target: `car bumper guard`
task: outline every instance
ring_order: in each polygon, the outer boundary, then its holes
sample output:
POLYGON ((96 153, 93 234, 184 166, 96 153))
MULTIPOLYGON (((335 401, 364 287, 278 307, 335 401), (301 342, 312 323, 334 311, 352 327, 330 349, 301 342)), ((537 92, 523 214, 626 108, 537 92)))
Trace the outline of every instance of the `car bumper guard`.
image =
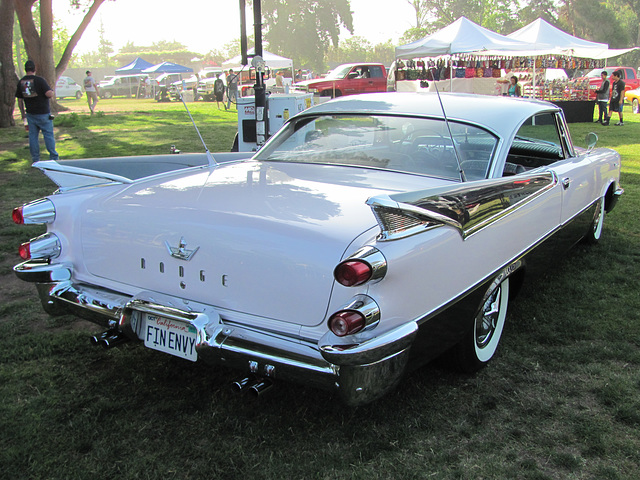
POLYGON ((135 297, 83 284, 71 283, 71 267, 28 261, 13 267, 18 278, 36 283, 41 300, 48 313, 70 312, 109 329, 117 329, 132 339, 142 340, 143 314, 151 314, 188 323, 196 328, 198 359, 212 364, 223 365, 260 376, 280 379, 327 390, 337 390, 345 403, 352 405, 368 403, 395 387, 402 377, 408 362, 409 350, 417 333, 417 324, 412 322, 367 341, 346 345, 333 345, 323 337, 318 344, 259 330, 222 319, 214 309, 206 306, 198 311, 167 306, 180 304, 181 300, 147 292, 135 297))

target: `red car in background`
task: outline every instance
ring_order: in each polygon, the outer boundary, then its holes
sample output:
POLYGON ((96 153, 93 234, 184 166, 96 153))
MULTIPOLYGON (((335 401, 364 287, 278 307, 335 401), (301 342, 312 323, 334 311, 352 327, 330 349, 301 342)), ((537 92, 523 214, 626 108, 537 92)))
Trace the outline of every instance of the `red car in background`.
POLYGON ((585 76, 575 79, 576 83, 582 80, 588 80, 589 84, 589 100, 596 100, 596 95, 595 91, 599 88, 602 82, 601 75, 603 71, 607 71, 607 78, 609 79, 612 73, 617 70, 622 70, 622 79, 625 83, 625 90, 627 91, 640 87, 640 80, 635 69, 631 67, 614 66, 612 67, 596 68, 587 73, 585 76))
POLYGON ((384 92, 387 90, 387 73, 384 65, 376 63, 354 63, 341 65, 334 69, 324 78, 303 81, 295 83, 294 88, 314 93, 323 97, 335 97, 361 93, 384 92))

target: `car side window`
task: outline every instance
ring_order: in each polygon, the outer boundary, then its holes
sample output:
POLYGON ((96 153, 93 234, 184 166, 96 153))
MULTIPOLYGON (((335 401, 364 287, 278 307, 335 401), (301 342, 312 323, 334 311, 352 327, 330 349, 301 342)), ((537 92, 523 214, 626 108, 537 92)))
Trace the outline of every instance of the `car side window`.
POLYGON ((548 165, 565 158, 565 150, 569 147, 563 148, 563 140, 558 129, 558 124, 555 112, 547 112, 532 116, 523 123, 515 136, 509 151, 504 169, 503 176, 526 172, 528 170, 548 165))
POLYGON ((635 73, 633 69, 625 69, 626 74, 626 78, 629 79, 635 79, 636 77, 635 73))
POLYGON ((371 66, 369 67, 370 75, 373 78, 379 78, 383 77, 382 67, 378 66, 371 66))

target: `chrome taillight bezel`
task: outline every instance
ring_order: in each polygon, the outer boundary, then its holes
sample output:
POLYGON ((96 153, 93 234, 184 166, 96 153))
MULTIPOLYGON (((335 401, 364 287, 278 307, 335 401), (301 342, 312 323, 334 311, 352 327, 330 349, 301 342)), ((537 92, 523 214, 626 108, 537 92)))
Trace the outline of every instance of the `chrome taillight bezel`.
POLYGON ((49 224, 54 222, 56 216, 55 207, 51 200, 43 198, 18 207, 14 209, 12 216, 14 223, 26 225, 33 224, 49 224))
POLYGON ((338 264, 334 270, 334 279, 343 286, 352 287, 368 284, 376 283, 383 279, 387 272, 387 261, 383 254, 376 247, 368 245, 363 247, 338 264), (370 267, 370 275, 362 281, 351 284, 346 284, 340 281, 341 276, 339 274, 340 269, 351 262, 360 262, 370 267))
POLYGON ((352 300, 330 316, 327 323, 330 330, 337 336, 342 337, 362 332, 374 328, 379 322, 381 317, 380 313, 380 309, 376 301, 367 295, 360 294, 355 296, 352 300), (363 324, 356 329, 345 333, 336 333, 333 327, 332 322, 336 317, 344 313, 350 313, 352 312, 359 314, 363 319, 363 324))
POLYGON ((29 259, 36 259, 40 260, 45 259, 52 259, 58 257, 61 252, 61 243, 59 238, 53 233, 46 233, 33 239, 28 243, 29 255, 29 259))

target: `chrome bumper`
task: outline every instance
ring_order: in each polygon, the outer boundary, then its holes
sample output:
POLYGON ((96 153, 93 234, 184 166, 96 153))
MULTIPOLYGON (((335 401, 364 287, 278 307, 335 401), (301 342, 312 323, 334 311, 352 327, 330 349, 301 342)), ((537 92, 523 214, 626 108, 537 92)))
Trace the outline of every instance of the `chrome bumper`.
POLYGON ((142 341, 142 313, 148 313, 191 324, 196 330, 198 359, 212 364, 223 365, 260 376, 280 379, 327 390, 336 390, 347 405, 359 405, 373 401, 395 387, 405 371, 408 361, 410 348, 417 333, 418 326, 413 322, 365 342, 345 346, 330 344, 328 334, 317 343, 307 342, 273 333, 261 331, 222 319, 214 308, 203 305, 177 309, 174 305, 184 305, 182 300, 147 291, 133 297, 87 285, 74 284, 69 280, 71 271, 70 267, 28 261, 14 267, 17 276, 26 281, 35 282, 43 305, 49 313, 70 312, 107 328, 119 330, 132 339, 142 341))

